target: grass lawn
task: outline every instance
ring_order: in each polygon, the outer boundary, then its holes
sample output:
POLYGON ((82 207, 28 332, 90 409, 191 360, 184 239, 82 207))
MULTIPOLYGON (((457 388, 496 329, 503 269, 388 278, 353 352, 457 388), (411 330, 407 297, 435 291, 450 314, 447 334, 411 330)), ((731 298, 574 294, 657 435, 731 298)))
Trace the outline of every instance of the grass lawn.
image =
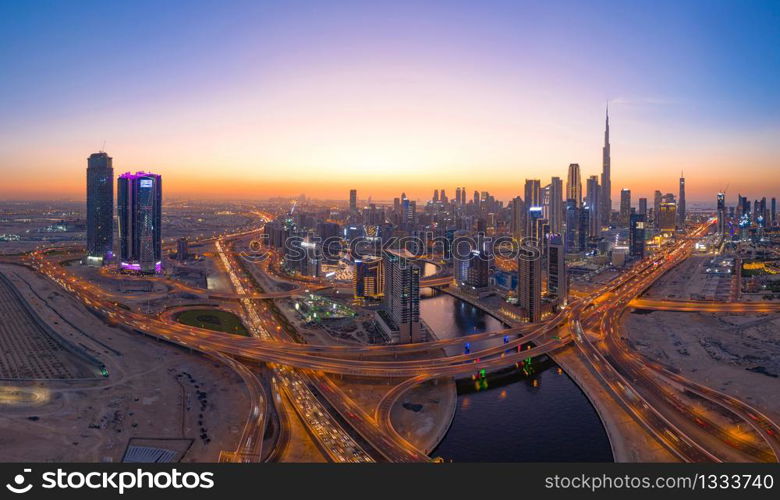
POLYGON ((195 309, 182 312, 176 315, 175 320, 183 324, 210 330, 235 334, 245 336, 249 335, 240 318, 236 315, 230 312, 216 309, 195 309))

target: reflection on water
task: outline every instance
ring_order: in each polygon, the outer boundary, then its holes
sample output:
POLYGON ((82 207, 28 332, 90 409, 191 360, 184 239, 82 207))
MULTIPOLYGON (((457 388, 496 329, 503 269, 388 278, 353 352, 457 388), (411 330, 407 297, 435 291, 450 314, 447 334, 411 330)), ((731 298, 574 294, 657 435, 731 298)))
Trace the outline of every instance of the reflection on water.
MULTIPOLYGON (((463 391, 464 384, 460 384, 457 412, 451 427, 444 439, 432 455, 459 462, 612 461, 610 445, 603 427, 593 407, 573 381, 556 364, 542 363, 540 370, 532 375, 507 384, 497 384, 480 391, 463 391)), ((466 303, 446 294, 433 295, 427 290, 421 305, 421 316, 440 338, 450 338, 502 328, 501 322, 466 303)))

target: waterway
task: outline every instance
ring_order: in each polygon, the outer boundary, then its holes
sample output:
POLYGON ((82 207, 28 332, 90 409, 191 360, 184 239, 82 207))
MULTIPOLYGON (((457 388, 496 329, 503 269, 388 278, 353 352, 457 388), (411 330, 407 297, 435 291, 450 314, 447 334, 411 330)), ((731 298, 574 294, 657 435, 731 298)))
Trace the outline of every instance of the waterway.
MULTIPOLYGON (((606 432, 593 406, 575 383, 550 359, 538 363, 533 374, 528 376, 518 372, 488 385, 463 381, 459 383, 457 409, 451 428, 432 455, 457 462, 601 462, 613 460, 606 432)), ((502 323, 474 306, 448 295, 425 289, 421 303, 421 314, 423 319, 434 331, 438 338, 450 338, 502 328, 502 323)), ((499 339, 491 342, 503 342, 499 339)))

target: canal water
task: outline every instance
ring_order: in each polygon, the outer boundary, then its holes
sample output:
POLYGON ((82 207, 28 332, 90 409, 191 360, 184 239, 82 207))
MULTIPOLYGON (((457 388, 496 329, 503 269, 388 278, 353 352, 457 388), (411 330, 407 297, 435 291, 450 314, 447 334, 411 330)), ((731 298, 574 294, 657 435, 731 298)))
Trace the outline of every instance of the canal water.
MULTIPOLYGON (((457 409, 451 428, 432 456, 459 462, 602 462, 613 460, 606 432, 593 406, 575 383, 552 360, 540 363, 533 375, 527 376, 518 373, 479 390, 469 380, 459 383, 457 409)), ((434 331, 438 338, 449 338, 503 328, 501 322, 473 306, 449 295, 424 289, 421 304, 421 317, 434 331)))

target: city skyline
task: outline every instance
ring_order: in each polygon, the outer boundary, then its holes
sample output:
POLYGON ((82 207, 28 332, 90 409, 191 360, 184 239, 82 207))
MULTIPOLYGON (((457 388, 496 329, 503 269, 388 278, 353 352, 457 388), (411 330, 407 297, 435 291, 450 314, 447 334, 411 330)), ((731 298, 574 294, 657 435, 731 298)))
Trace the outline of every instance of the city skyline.
POLYGON ((610 103, 612 202, 624 187, 648 199, 655 189, 674 193, 678 172, 686 170, 689 204, 708 202, 730 181, 729 191, 753 198, 780 191, 780 183, 771 174, 780 141, 778 62, 771 49, 780 39, 772 24, 778 8, 768 4, 746 12, 730 2, 703 6, 692 3, 624 6, 597 4, 588 10, 566 2, 551 6, 494 2, 487 8, 455 2, 433 5, 363 5, 340 2, 323 7, 266 3, 235 9, 188 3, 188 22, 169 24, 182 13, 182 4, 170 4, 147 17, 151 5, 59 7, 31 10, 22 5, 4 7, 15 24, 3 27, 4 47, 19 49, 0 52, 0 62, 11 76, 0 85, 8 118, 0 127, 0 163, 7 180, 0 192, 5 199, 81 199, 82 157, 102 148, 111 153, 120 171, 147 169, 166 173, 170 199, 247 199, 304 194, 317 198, 341 199, 348 188, 385 201, 405 190, 411 199, 426 199, 445 175, 450 185, 489 191, 505 201, 519 193, 525 178, 565 177, 568 164, 579 163, 583 178, 602 173, 603 107, 610 103), (561 14, 579 12, 581 25, 572 30, 561 14), (78 15, 79 27, 70 29, 57 19, 78 15), (25 37, 30 26, 44 27, 34 42, 25 37), (185 46, 180 40, 197 31, 206 35, 185 46), (735 15, 745 20, 737 27, 729 22, 735 15), (99 45, 91 33, 103 33, 99 45))

